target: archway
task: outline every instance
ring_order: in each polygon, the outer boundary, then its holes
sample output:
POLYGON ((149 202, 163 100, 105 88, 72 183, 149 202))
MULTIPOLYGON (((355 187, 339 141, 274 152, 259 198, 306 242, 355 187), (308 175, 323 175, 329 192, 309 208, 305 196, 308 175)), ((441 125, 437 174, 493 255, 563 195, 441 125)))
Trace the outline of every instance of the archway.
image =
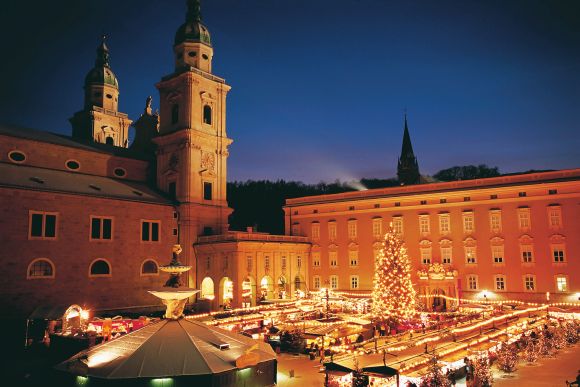
POLYGON ((294 283, 295 295, 298 298, 303 297, 305 292, 306 292, 306 285, 303 277, 299 274, 297 274, 294 279, 294 283))
POLYGON ((279 299, 283 299, 287 298, 288 290, 288 288, 287 281, 284 275, 281 275, 278 279, 278 297, 279 299))
POLYGON ((256 286, 255 281, 252 276, 248 276, 242 283, 242 307, 250 307, 255 305, 255 288, 256 286))
POLYGON ((223 277, 220 282, 219 291, 219 301, 221 306, 225 309, 231 308, 231 304, 233 300, 233 293, 234 285, 232 280, 228 277, 223 277))
POLYGON ((260 298, 261 300, 272 299, 274 294, 274 284, 272 279, 270 276, 266 275, 261 279, 260 284, 261 295, 260 298))
POLYGON ((446 311, 446 304, 445 293, 442 289, 438 288, 439 289, 435 289, 432 293, 432 310, 436 312, 442 312, 446 311))
POLYGON ((215 298, 214 287, 214 281, 209 277, 205 277, 202 282, 201 285, 201 290, 200 297, 203 299, 212 300, 215 298))

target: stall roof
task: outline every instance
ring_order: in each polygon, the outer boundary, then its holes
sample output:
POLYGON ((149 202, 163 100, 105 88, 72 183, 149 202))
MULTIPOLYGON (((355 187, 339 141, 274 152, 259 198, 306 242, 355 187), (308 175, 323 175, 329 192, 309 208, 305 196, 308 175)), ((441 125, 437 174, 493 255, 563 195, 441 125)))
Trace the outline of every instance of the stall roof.
MULTIPOLYGON (((395 368, 379 364, 376 364, 378 359, 370 359, 367 357, 358 358, 359 366, 363 372, 383 375, 390 376, 396 375, 399 371, 395 368), (367 365, 362 364, 366 363, 367 365)), ((349 373, 354 371, 356 367, 352 359, 348 358, 349 359, 339 360, 332 362, 325 363, 326 370, 330 371, 347 372, 349 373)))
POLYGON ((72 305, 66 305, 52 306, 44 305, 36 308, 31 314, 28 318, 28 320, 40 319, 55 320, 62 319, 65 313, 72 305))
POLYGON ((236 369, 236 360, 252 347, 259 356, 259 363, 276 359, 276 355, 268 344, 251 339, 239 334, 229 332, 194 321, 182 319, 180 320, 163 320, 148 325, 129 334, 81 352, 57 366, 57 369, 79 375, 106 379, 155 378, 190 375, 188 376, 215 374, 236 369))

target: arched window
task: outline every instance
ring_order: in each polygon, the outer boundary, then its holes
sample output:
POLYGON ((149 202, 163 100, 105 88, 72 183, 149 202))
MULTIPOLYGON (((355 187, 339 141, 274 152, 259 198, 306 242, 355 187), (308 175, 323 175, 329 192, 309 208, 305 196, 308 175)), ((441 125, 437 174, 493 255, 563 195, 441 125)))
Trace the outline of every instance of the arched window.
POLYGON ((106 136, 106 144, 109 145, 114 145, 114 141, 113 137, 108 136, 107 138, 106 136))
POLYGON ((172 105, 171 116, 171 122, 172 124, 176 124, 178 122, 179 118, 179 106, 178 104, 174 104, 172 105))
POLYGON ((150 260, 145 260, 142 265, 141 272, 142 275, 151 275, 158 274, 158 267, 157 263, 153 260, 149 259, 150 260))
POLYGON ((207 105, 204 105, 203 112, 203 122, 206 124, 211 125, 212 123, 212 110, 211 106, 207 105))
POLYGON ((31 262, 28 268, 27 273, 27 279, 48 278, 54 278, 55 274, 54 266, 50 260, 42 258, 38 258, 31 262))
POLYGON ((110 276, 111 274, 111 269, 110 265, 106 260, 102 259, 98 259, 94 261, 93 261, 90 266, 90 271, 89 273, 91 277, 96 276, 110 276))
POLYGON ((205 277, 202 282, 201 285, 201 298, 213 300, 215 298, 214 289, 214 284, 213 280, 209 277, 205 277))

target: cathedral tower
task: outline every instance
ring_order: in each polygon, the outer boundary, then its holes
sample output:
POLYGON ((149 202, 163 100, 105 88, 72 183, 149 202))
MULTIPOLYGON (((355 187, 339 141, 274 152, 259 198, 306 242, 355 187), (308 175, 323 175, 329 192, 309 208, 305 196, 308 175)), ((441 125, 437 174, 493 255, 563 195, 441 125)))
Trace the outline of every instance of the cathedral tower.
POLYGON ((226 183, 228 146, 233 142, 226 135, 226 96, 230 89, 223 79, 211 74, 211 64, 213 53, 209 31, 202 23, 199 0, 187 0, 188 9, 185 22, 176 32, 174 44, 175 72, 164 77, 156 86, 159 90, 160 118, 159 134, 153 141, 157 144, 157 187, 168 194, 179 204, 180 228, 180 241, 184 249, 182 256, 190 265, 194 263, 192 246, 198 236, 225 233, 228 229, 228 217, 232 210, 228 207, 226 195, 226 183))
POLYGON ((397 175, 401 185, 405 185, 418 184, 420 181, 420 176, 418 163, 413 151, 408 126, 406 113, 405 112, 404 121, 404 133, 401 154, 398 161, 397 175))
POLYGON ((97 49, 97 55, 94 68, 90 70, 85 79, 84 88, 85 92, 84 109, 76 113, 70 120, 73 127, 73 138, 83 140, 92 140, 96 142, 122 147, 128 147, 128 132, 131 122, 127 115, 118 111, 119 88, 117 78, 110 68, 109 59, 109 51, 105 43, 105 36, 97 49))

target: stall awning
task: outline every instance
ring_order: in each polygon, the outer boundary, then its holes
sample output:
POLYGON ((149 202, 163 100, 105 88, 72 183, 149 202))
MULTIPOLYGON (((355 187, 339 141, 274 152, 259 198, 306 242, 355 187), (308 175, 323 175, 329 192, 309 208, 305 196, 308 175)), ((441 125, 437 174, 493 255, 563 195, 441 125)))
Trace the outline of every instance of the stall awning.
POLYGON ((62 319, 65 313, 72 305, 67 305, 53 306, 43 305, 45 306, 40 306, 35 309, 28 318, 28 320, 40 319, 55 320, 62 319))

